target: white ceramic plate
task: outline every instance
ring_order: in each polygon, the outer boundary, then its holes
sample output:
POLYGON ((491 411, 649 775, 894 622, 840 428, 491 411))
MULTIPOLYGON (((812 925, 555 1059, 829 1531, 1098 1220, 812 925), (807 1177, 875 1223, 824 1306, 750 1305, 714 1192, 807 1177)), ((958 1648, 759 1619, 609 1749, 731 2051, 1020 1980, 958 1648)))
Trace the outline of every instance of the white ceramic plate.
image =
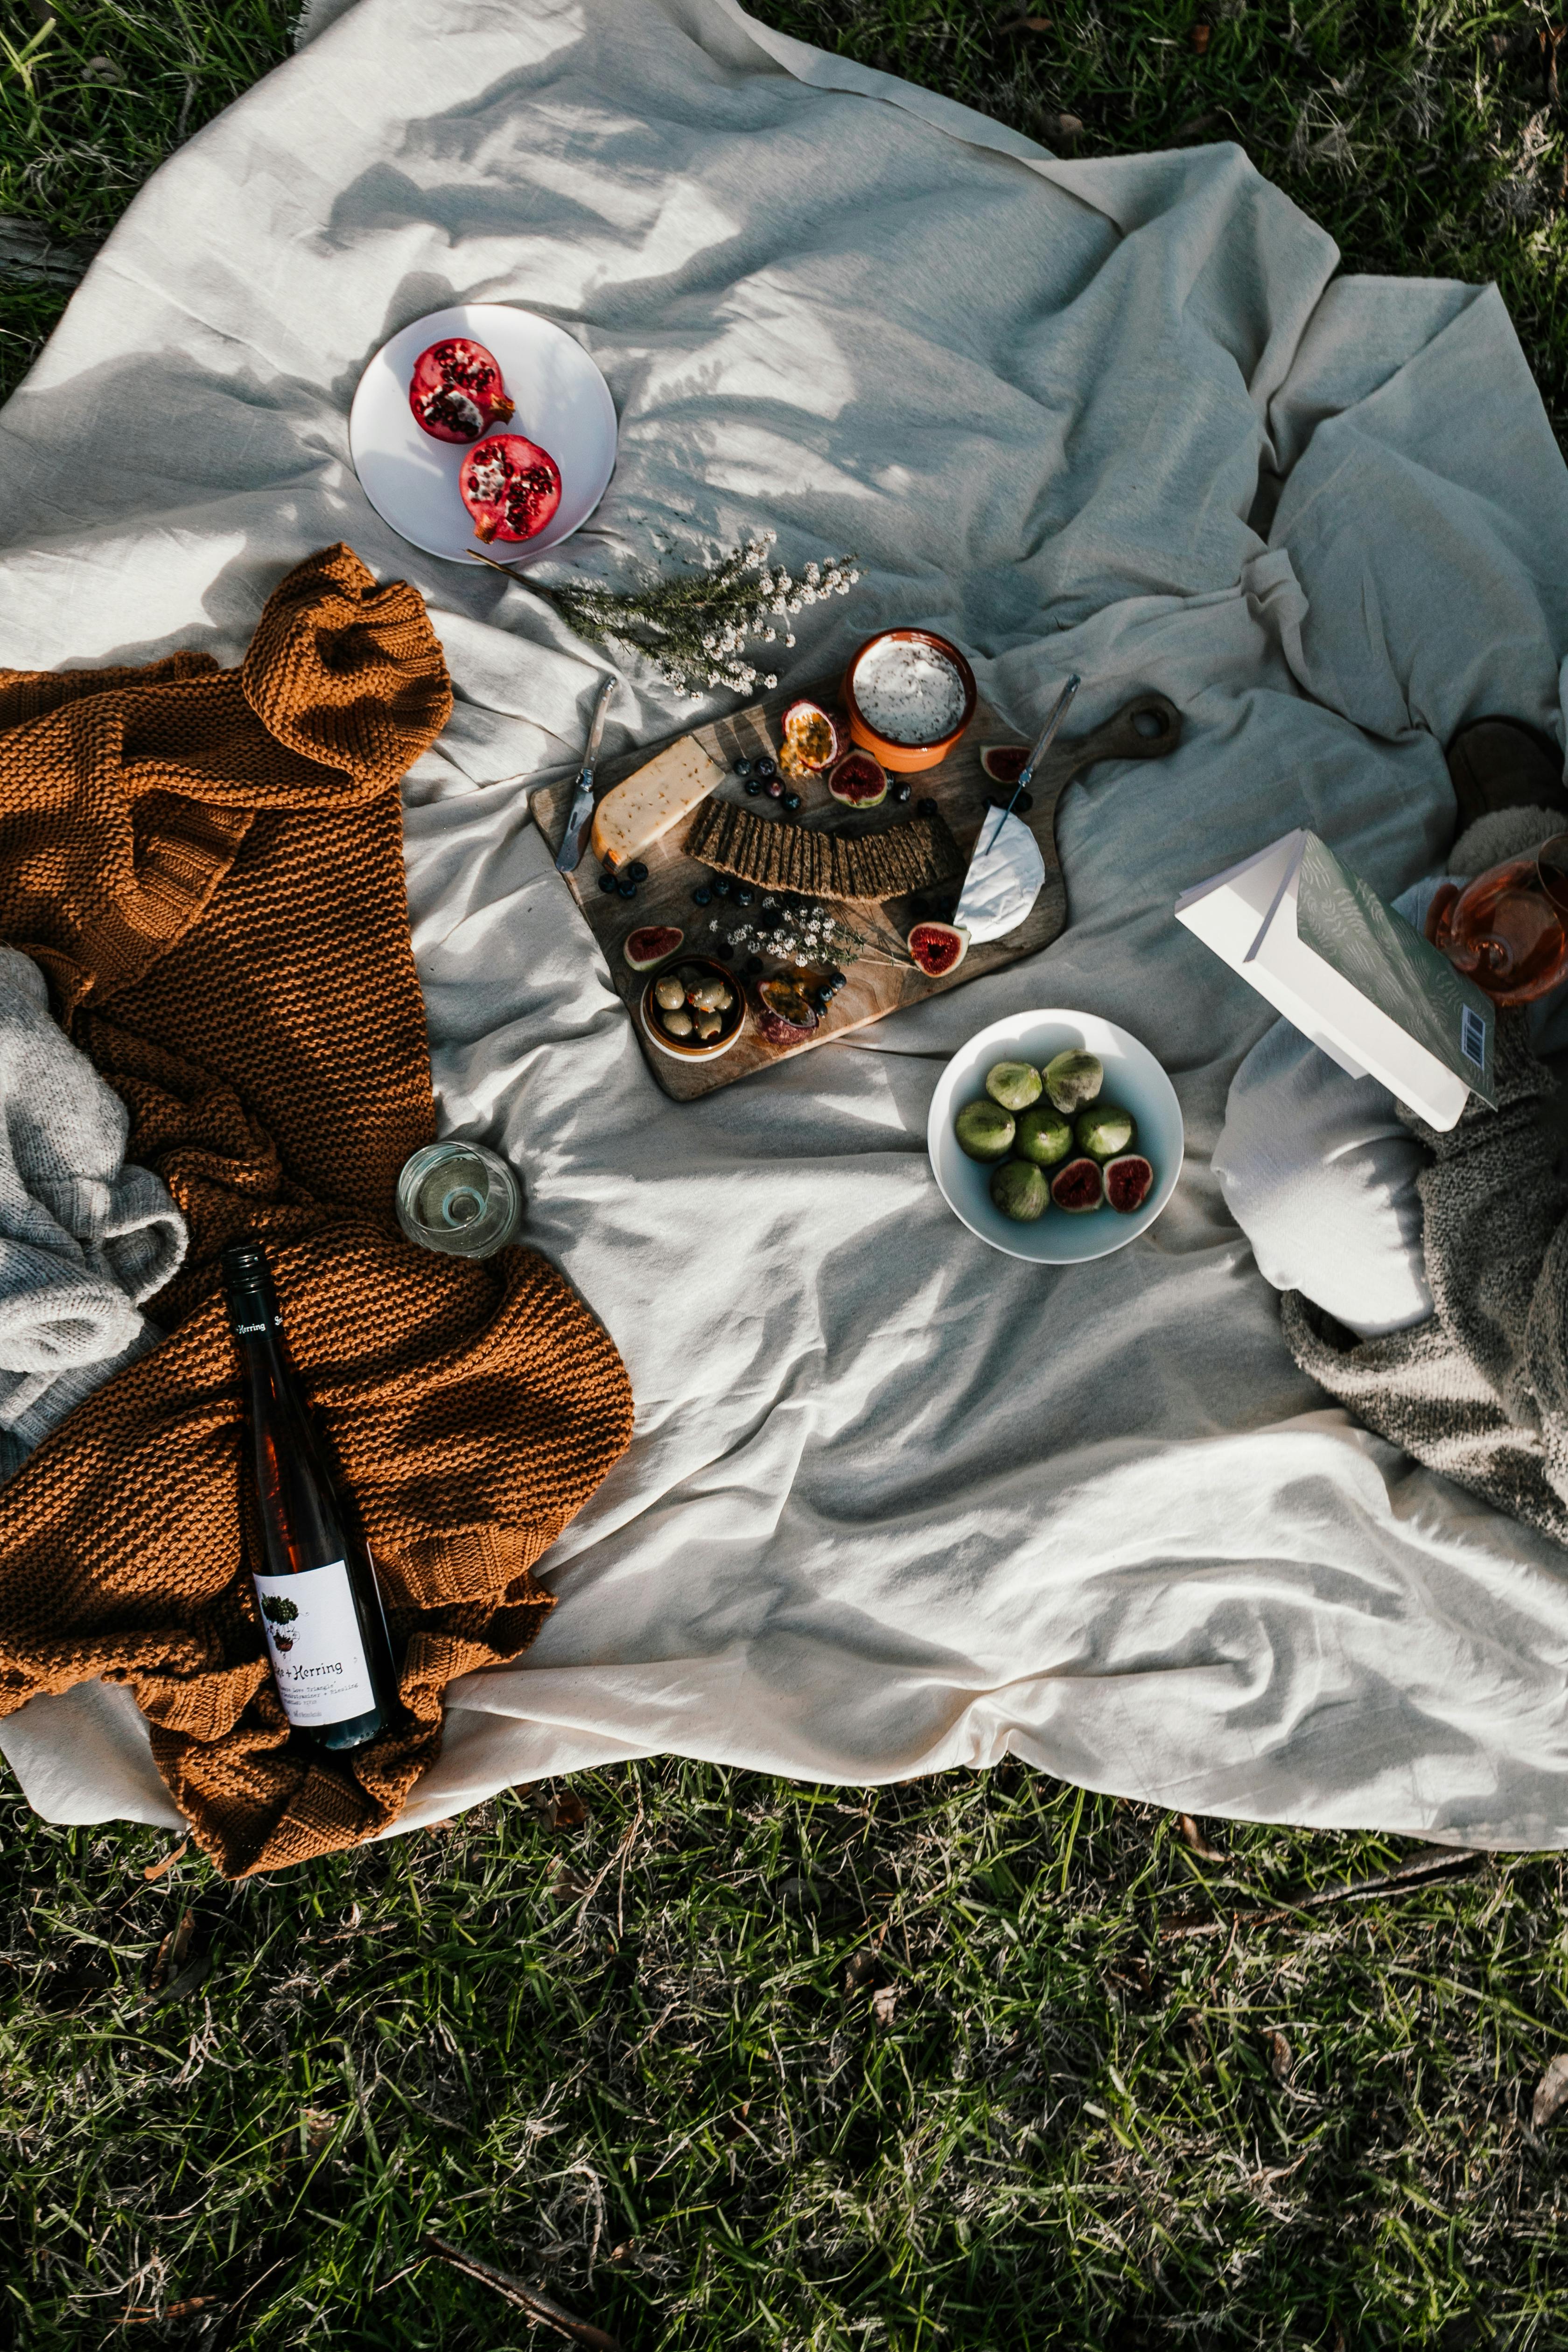
POLYGON ((939 1188, 954 1213, 980 1238, 1010 1255, 1046 1265, 1076 1264, 1110 1254, 1148 1230, 1171 1196, 1181 1171, 1185 1136, 1179 1103, 1168 1076, 1145 1046, 1119 1026, 1096 1015, 1052 1009, 1022 1013, 995 1023, 974 1036, 950 1059, 932 1097, 928 1122, 928 1149, 939 1188), (1104 1065, 1103 1099, 1129 1110, 1138 1125, 1134 1148, 1148 1159, 1155 1171, 1155 1185, 1140 1211, 1126 1216, 1106 1206, 1089 1214, 1070 1214, 1053 1204, 1032 1224, 1006 1219, 993 1204, 988 1192, 991 1169, 970 1160, 961 1151, 952 1130, 955 1116, 966 1104, 984 1097, 985 1074, 997 1061, 1021 1060, 1039 1067, 1068 1048, 1092 1052, 1104 1065))
POLYGON ((489 349, 499 363, 517 415, 500 430, 523 433, 549 452, 562 474, 561 504, 547 528, 526 543, 497 543, 488 551, 499 561, 518 563, 562 542, 588 519, 605 494, 616 460, 617 423, 609 388, 595 363, 569 333, 552 322, 519 307, 503 304, 465 304, 428 314, 395 334, 370 361, 356 389, 350 417, 350 452, 362 487, 376 512, 398 533, 426 552, 466 562, 478 543, 457 483, 468 445, 446 444, 425 433, 415 420, 407 396, 415 362, 430 344, 450 336, 469 336, 489 349))

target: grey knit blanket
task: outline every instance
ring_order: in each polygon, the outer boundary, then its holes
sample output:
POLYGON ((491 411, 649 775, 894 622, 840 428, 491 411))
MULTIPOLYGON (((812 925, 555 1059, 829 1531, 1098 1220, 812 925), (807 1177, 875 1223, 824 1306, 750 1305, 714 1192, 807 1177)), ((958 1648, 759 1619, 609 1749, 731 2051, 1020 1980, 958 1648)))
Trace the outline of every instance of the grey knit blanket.
POLYGON ((186 1225, 163 1183, 147 1170, 124 1162, 129 1113, 50 1015, 47 982, 29 957, 0 947, 0 1478, 8 1475, 79 1402, 162 1336, 140 1308, 179 1267, 186 1244, 186 1225))
POLYGON ((1426 1323, 1380 1339, 1361 1342, 1299 1292, 1286 1293, 1280 1306, 1285 1334, 1300 1365, 1373 1430, 1492 1504, 1568 1547, 1568 1351, 1563 1338, 1568 1302, 1568 1187, 1554 1171, 1555 1146, 1538 1114, 1557 1082, 1529 1050, 1523 1015, 1503 1013, 1497 1023, 1498 1109, 1492 1112, 1473 1097, 1454 1129, 1437 1134, 1401 1104, 1399 1117, 1434 1155, 1418 1185, 1424 1207, 1424 1242, 1435 1313, 1426 1323))

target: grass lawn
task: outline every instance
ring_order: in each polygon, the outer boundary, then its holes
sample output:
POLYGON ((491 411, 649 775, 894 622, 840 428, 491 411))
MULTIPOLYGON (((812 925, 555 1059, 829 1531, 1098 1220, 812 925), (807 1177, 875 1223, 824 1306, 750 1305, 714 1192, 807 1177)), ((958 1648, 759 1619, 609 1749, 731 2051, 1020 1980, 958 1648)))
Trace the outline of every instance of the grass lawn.
MULTIPOLYGON (((1481 1863, 1467 1876, 1352 1900, 1304 1898, 1400 1861, 1398 1842, 1205 1825, 1194 1845, 1168 1814, 1081 1793, 1014 1766, 874 1791, 817 1790, 666 1760, 506 1798, 449 1828, 236 1889, 188 1857, 149 1883, 174 1841, 145 1831, 53 1829, 1 1797, 0 2234, 13 2339, 35 2352, 114 2343, 497 2347, 563 2341, 420 2251, 431 2228, 532 2282, 638 2352, 939 2352, 1030 2348, 1568 2347, 1567 2125, 1532 2126, 1532 2088, 1568 2035, 1568 1916, 1559 1860, 1481 1863)), ((762 0, 770 21, 931 84, 1083 155, 1233 135, 1368 269, 1499 278, 1554 416, 1568 417, 1564 122, 1537 18, 1406 0, 1338 0, 1296 14, 1215 0, 1200 54, 1191 6, 1043 0, 1050 17, 1003 30, 1029 0, 762 0)), ((159 158, 284 53, 283 0, 72 5, 46 31, 41 7, 0 0, 0 209, 40 232, 0 274, 0 376, 15 383, 67 299, 67 281, 159 158)))

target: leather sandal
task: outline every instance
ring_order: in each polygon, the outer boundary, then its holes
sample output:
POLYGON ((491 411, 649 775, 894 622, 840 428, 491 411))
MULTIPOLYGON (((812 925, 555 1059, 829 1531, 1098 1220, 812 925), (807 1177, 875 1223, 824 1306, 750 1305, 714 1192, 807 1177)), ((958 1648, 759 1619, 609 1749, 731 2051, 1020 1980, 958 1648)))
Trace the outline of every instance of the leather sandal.
POLYGON ((1460 833, 1484 815, 1513 807, 1538 807, 1561 814, 1568 825, 1568 787, 1564 786, 1563 756, 1550 739, 1522 720, 1486 717, 1460 729, 1445 751, 1447 766, 1458 806, 1460 833))

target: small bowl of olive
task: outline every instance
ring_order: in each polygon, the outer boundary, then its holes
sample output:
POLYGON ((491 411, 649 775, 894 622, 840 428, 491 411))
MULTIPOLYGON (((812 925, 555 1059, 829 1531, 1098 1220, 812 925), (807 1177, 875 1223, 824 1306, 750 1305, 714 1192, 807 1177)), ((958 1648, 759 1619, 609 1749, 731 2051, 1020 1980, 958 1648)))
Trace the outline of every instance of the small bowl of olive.
POLYGON ((728 1050, 740 1035, 746 1020, 745 996, 739 982, 717 959, 679 954, 647 981, 639 1000, 638 1013, 644 1034, 655 1048, 679 1061, 697 1062, 715 1058, 728 1050))

